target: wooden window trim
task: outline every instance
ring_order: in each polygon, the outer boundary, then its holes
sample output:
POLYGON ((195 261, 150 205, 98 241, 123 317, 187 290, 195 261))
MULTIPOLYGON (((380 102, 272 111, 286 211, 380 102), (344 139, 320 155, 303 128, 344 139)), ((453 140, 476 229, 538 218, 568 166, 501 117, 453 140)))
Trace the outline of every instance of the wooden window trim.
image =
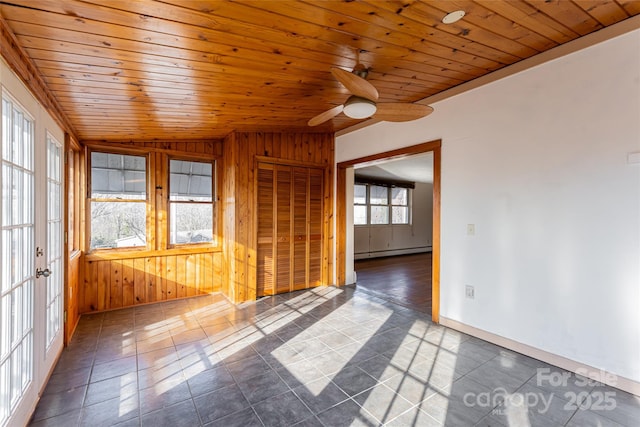
POLYGON ((221 250, 222 246, 220 240, 219 226, 221 215, 220 208, 218 186, 220 176, 218 170, 218 158, 205 158, 181 154, 179 155, 172 154, 167 156, 166 169, 166 185, 167 189, 166 196, 166 204, 167 226, 165 232, 167 245, 167 249, 175 249, 184 252, 184 250, 192 248, 201 248, 206 252, 212 249, 217 249, 221 250), (193 203, 211 204, 213 212, 212 235, 213 240, 211 242, 195 243, 171 244, 170 239, 171 222, 170 207, 171 202, 170 174, 171 170, 170 165, 171 160, 179 160, 203 163, 208 163, 212 165, 212 202, 189 202, 193 203))
POLYGON ((219 162, 223 156, 208 154, 192 154, 170 149, 151 147, 127 147, 120 145, 91 144, 85 145, 84 158, 80 163, 85 172, 80 175, 81 193, 84 197, 85 202, 83 223, 80 228, 84 231, 83 242, 87 260, 134 258, 150 256, 168 256, 184 254, 217 253, 223 250, 221 237, 222 223, 222 207, 220 201, 219 191, 223 170, 219 162), (91 158, 92 152, 139 156, 146 158, 146 200, 133 200, 146 203, 146 245, 138 247, 90 249, 91 235, 91 158), (169 195, 169 159, 205 162, 210 162, 214 165, 213 190, 214 223, 213 228, 213 242, 171 245, 169 237, 169 217, 168 213, 169 195), (162 219, 162 212, 166 215, 162 219))
POLYGON ((151 202, 152 194, 150 190, 152 186, 151 178, 153 175, 150 170, 151 161, 149 152, 142 150, 129 150, 116 147, 112 150, 104 148, 99 148, 87 147, 85 154, 87 177, 86 175, 85 201, 86 199, 85 214, 86 218, 85 231, 85 246, 87 254, 97 254, 110 252, 119 253, 123 253, 149 251, 152 240, 149 237, 155 233, 155 228, 151 223, 149 211, 153 206, 151 202), (92 202, 97 201, 103 202, 126 203, 130 202, 141 203, 145 203, 145 245, 138 247, 106 248, 91 248, 91 229, 92 221, 91 208, 92 202), (146 195, 145 199, 96 199, 92 198, 92 175, 91 155, 93 152, 109 154, 114 154, 144 157, 145 161, 146 195))

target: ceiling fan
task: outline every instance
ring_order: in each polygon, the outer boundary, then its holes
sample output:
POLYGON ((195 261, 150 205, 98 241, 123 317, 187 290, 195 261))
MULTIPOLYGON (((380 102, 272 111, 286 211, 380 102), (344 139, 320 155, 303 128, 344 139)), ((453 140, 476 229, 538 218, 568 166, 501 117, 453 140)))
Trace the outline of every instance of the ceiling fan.
POLYGON ((342 113, 353 119, 362 119, 372 117, 385 121, 398 122, 409 121, 424 117, 433 112, 433 108, 425 105, 410 103, 376 103, 379 96, 377 89, 365 79, 369 70, 359 63, 352 72, 334 67, 330 70, 333 76, 353 94, 341 105, 332 108, 314 117, 308 121, 308 126, 316 126, 325 122, 342 113))

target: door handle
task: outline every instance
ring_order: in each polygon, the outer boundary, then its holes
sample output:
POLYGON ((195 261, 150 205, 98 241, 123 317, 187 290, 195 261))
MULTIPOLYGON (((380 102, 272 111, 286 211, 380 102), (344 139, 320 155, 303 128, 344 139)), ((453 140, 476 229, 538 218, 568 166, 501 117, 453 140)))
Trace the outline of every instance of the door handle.
POLYGON ((49 277, 51 273, 52 272, 48 269, 45 269, 43 270, 39 268, 37 269, 36 270, 36 278, 38 278, 42 276, 47 277, 49 277))

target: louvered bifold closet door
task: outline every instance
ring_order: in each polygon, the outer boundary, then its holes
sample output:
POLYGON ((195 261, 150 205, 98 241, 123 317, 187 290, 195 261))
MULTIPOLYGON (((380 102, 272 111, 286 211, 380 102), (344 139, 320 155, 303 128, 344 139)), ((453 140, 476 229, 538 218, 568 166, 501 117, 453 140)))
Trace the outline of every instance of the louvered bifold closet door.
POLYGON ((323 210, 322 211, 323 169, 261 163, 258 167, 258 233, 257 296, 269 295, 314 287, 321 284, 322 242, 323 210))
POLYGON ((275 258, 276 262, 275 269, 275 289, 277 293, 289 292, 291 289, 292 257, 292 229, 292 201, 291 197, 292 187, 292 178, 291 167, 276 165, 276 204, 275 231, 276 241, 275 258))
POLYGON ((270 164, 261 164, 258 169, 257 200, 258 209, 257 246, 258 255, 257 264, 257 292, 258 296, 271 295, 275 294, 274 279, 274 265, 273 261, 274 253, 274 213, 275 203, 274 192, 275 186, 274 181, 275 175, 274 170, 274 166, 270 164))

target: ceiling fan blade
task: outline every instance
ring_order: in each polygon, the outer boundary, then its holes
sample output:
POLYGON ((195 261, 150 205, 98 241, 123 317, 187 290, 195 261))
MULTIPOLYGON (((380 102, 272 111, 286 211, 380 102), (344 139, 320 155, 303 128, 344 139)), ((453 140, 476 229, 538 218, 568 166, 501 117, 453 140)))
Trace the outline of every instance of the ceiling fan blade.
POLYGON ((308 121, 308 126, 315 126, 323 123, 331 119, 341 113, 344 107, 343 105, 339 105, 328 110, 314 117, 308 121))
POLYGON ((349 90, 352 94, 374 101, 378 99, 379 95, 377 89, 370 83, 357 75, 339 68, 332 67, 331 70, 332 75, 349 90))
POLYGON ((426 116, 432 113, 434 110, 431 106, 409 103, 378 103, 376 112, 373 116, 377 119, 393 122, 401 122, 415 120, 426 116))

